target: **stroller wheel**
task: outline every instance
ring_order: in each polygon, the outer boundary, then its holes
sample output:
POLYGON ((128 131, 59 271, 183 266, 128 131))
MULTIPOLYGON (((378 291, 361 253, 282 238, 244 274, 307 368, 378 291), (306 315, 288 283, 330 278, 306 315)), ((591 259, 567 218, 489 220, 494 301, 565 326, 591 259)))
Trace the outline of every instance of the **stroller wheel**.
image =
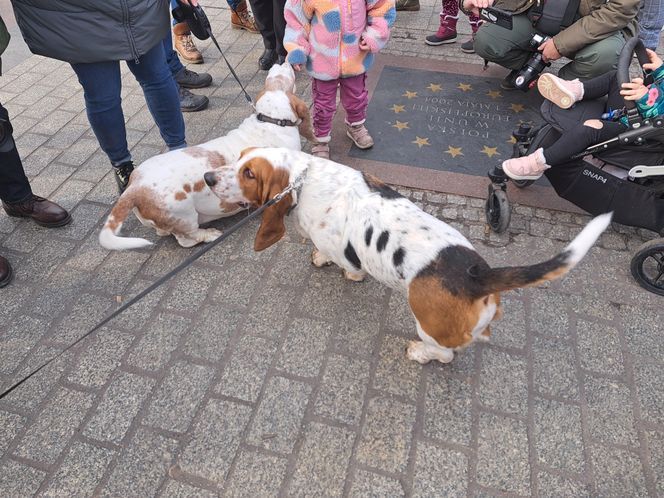
POLYGON ((631 261, 631 271, 634 278, 641 287, 653 293, 664 296, 664 239, 655 239, 644 244, 638 249, 631 261))
POLYGON ((519 188, 525 188, 533 184, 535 180, 511 180, 514 185, 519 188))
POLYGON ((507 195, 505 191, 501 189, 496 189, 491 185, 489 188, 489 195, 485 204, 485 212, 486 220, 492 230, 497 233, 501 233, 505 231, 509 225, 511 216, 511 209, 507 195))

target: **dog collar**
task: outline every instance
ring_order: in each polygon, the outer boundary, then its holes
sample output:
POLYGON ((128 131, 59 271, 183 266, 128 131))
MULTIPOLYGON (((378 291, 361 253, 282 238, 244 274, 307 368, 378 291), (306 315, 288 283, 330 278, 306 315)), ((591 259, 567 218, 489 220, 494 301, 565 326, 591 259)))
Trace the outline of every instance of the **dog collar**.
POLYGON ((299 123, 295 121, 283 119, 277 119, 273 118, 259 112, 256 117, 260 121, 275 124, 282 127, 293 126, 298 126, 299 123))

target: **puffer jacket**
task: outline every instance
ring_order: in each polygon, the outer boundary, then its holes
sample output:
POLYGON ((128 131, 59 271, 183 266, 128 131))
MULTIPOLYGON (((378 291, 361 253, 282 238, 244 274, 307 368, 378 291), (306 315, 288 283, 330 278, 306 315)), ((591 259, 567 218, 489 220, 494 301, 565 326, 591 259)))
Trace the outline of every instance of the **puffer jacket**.
POLYGON ((31 51, 36 54, 73 63, 83 63, 137 59, 163 40, 170 28, 169 7, 169 0, 12 0, 15 16, 23 37, 31 51))
MULTIPOLYGON (((561 55, 570 58, 581 48, 606 38, 617 31, 622 31, 626 38, 636 36, 638 30, 636 17, 641 0, 580 0, 578 11, 580 18, 574 23, 553 37, 554 43, 561 55)), ((524 13, 540 0, 496 0, 493 5, 498 8, 517 14, 524 13)), ((459 0, 460 5, 463 6, 463 0, 459 0)))
POLYGON ((648 119, 660 116, 664 116, 664 64, 663 64, 653 72, 654 82, 648 86, 648 92, 640 99, 634 102, 639 112, 644 119, 648 119))
POLYGON ((292 64, 304 64, 309 74, 316 79, 327 80, 354 76, 365 73, 371 66, 374 56, 388 41, 391 27, 396 17, 395 0, 287 0, 284 13, 287 24, 284 39, 284 46, 288 52, 288 62, 292 64), (364 39, 370 48, 368 51, 359 50, 359 39, 364 39))

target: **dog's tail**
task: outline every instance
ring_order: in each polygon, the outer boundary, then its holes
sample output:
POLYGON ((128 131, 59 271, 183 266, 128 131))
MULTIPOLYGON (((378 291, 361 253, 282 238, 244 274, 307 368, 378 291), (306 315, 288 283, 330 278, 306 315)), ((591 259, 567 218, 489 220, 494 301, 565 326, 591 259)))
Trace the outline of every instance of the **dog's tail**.
POLYGON ((596 217, 588 224, 564 250, 550 260, 529 266, 515 267, 489 268, 478 270, 478 274, 472 276, 478 280, 481 297, 497 292, 535 285, 562 277, 579 263, 602 233, 606 230, 610 223, 613 213, 607 213, 596 217))
POLYGON ((153 245, 150 241, 142 238, 120 237, 117 235, 130 212, 135 206, 134 194, 130 188, 123 193, 113 208, 104 225, 99 235, 99 241, 101 246, 110 250, 119 250, 134 249, 153 245))

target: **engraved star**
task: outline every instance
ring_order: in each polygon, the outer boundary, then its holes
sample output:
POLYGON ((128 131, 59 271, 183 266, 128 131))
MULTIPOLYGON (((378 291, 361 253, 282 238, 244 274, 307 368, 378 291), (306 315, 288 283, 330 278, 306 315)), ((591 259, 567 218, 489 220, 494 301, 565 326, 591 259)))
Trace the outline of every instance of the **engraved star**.
POLYGON ((409 129, 409 127, 408 122, 401 122, 397 120, 396 120, 395 124, 392 125, 392 127, 394 127, 401 131, 405 129, 409 129))
POLYGON ((405 98, 409 99, 417 97, 417 92, 406 91, 402 96, 407 97, 405 98))
POLYGON ((506 141, 507 143, 514 144, 516 143, 516 140, 514 136, 511 136, 509 140, 506 141))
POLYGON ((459 83, 460 84, 456 87, 459 89, 463 91, 464 92, 468 91, 472 91, 472 86, 471 84, 459 83))
POLYGON ((501 97, 502 97, 502 95, 500 91, 496 90, 489 90, 489 91, 485 94, 493 99, 495 99, 501 97))
POLYGON ((460 147, 456 147, 448 146, 448 150, 443 152, 450 154, 453 158, 454 158, 459 155, 464 155, 462 152, 462 148, 460 147))
POLYGON ((492 147, 484 146, 482 150, 480 152, 485 154, 490 158, 494 156, 495 155, 500 155, 499 151, 498 153, 497 151, 497 147, 492 147))
POLYGON ((434 92, 441 91, 442 89, 442 85, 438 84, 434 84, 432 83, 427 87, 430 91, 434 92))
POLYGON ((400 105, 394 104, 391 108, 392 111, 396 113, 405 112, 405 107, 404 105, 400 105))
POLYGON ((425 145, 431 145, 428 141, 429 139, 425 137, 426 138, 422 138, 418 136, 416 136, 416 140, 410 142, 416 144, 420 148, 425 145))
POLYGON ((521 104, 512 103, 510 107, 516 114, 525 110, 525 106, 521 104))

